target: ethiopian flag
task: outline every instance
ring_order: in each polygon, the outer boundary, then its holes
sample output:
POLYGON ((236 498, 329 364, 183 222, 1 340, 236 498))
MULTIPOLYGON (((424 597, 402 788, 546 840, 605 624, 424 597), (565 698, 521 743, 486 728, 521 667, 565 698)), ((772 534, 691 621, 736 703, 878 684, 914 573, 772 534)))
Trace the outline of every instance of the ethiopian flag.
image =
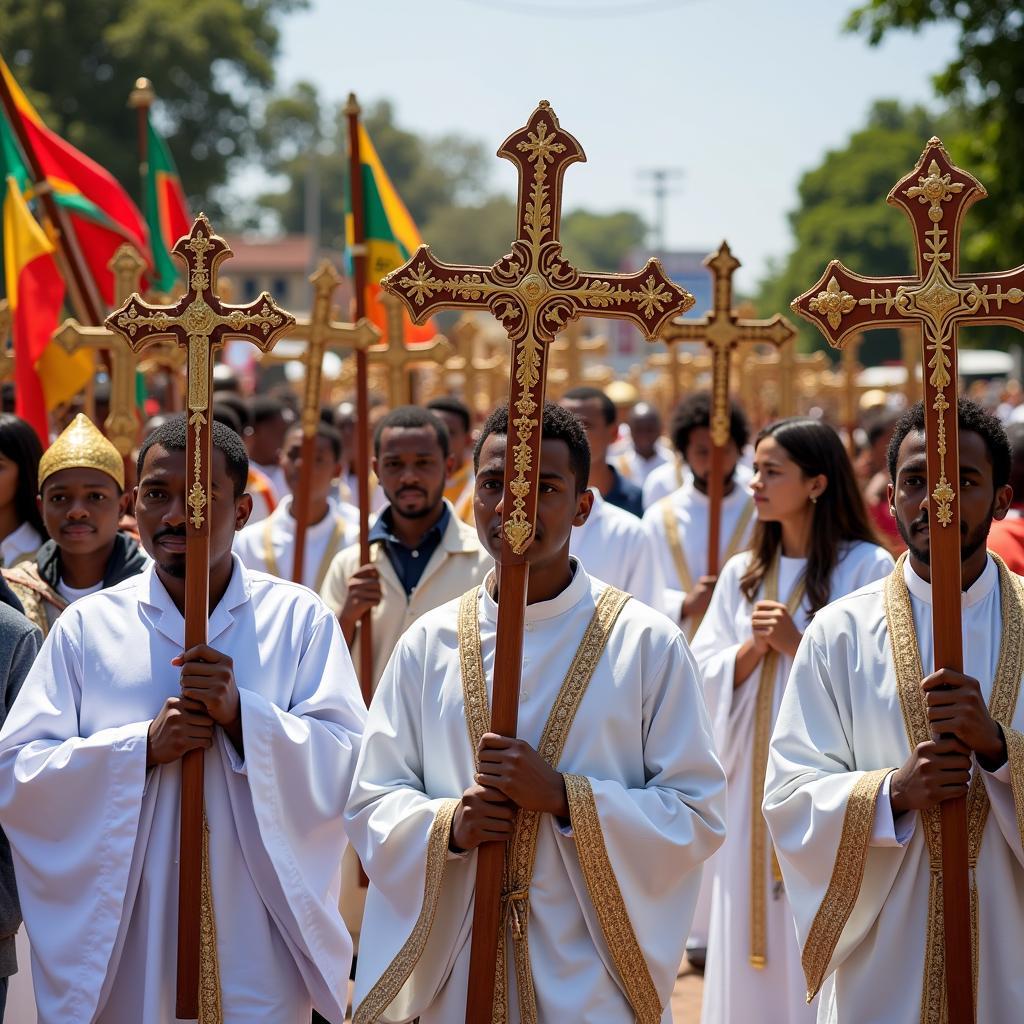
POLYGON ((15 176, 9 175, 6 180, 3 208, 3 233, 6 289, 11 318, 14 348, 16 412, 34 427, 45 448, 49 443, 47 411, 79 392, 93 375, 93 357, 87 352, 68 354, 50 340, 60 321, 65 285, 55 260, 55 248, 30 212, 15 176))
MULTIPOLYGON (((125 190, 110 173, 47 128, 18 85, 5 62, 0 57, 0 71, 14 100, 15 114, 56 201, 67 210, 88 269, 104 302, 112 306, 114 282, 108 264, 121 243, 129 242, 150 262, 148 232, 142 215, 125 190)), ((22 162, 25 182, 19 182, 23 192, 30 179, 22 162)), ((6 145, 14 144, 10 137, 6 145)))
MULTIPOLYGON (((386 274, 400 266, 409 258, 422 241, 415 223, 387 175, 366 129, 360 120, 358 127, 363 190, 367 259, 366 315, 383 332, 386 328, 385 312, 380 301, 381 290, 379 282, 386 274)), ((432 339, 438 333, 431 319, 422 326, 415 326, 406 316, 406 340, 415 343, 432 339)), ((346 237, 349 245, 354 244, 354 222, 350 213, 346 219, 346 237)), ((351 193, 348 206, 351 210, 351 193)))
POLYGON ((192 222, 181 181, 166 143, 155 129, 150 116, 147 120, 147 163, 144 180, 144 211, 152 245, 153 267, 151 282, 158 291, 171 292, 182 275, 170 253, 178 239, 190 232, 192 222))

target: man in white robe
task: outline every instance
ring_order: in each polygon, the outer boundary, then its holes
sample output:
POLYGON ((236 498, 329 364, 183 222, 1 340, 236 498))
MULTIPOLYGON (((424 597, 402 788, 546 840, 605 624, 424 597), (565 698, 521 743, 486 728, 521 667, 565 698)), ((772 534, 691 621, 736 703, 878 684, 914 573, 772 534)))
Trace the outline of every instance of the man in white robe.
POLYGON ((247 460, 240 437, 214 422, 210 524, 210 617, 207 644, 184 650, 184 567, 187 466, 183 416, 157 429, 140 450, 135 510, 143 543, 155 562, 140 575, 73 604, 55 624, 0 734, 0 821, 11 843, 22 907, 33 951, 33 971, 40 1024, 164 1024, 174 1020, 181 756, 190 749, 205 749, 205 806, 209 829, 208 873, 217 941, 205 980, 219 981, 223 1024, 308 1024, 314 1004, 333 1023, 343 1020, 351 944, 337 908, 339 865, 346 842, 342 820, 365 715, 347 651, 332 612, 306 589, 246 570, 231 552, 231 540, 248 513, 247 460))
POLYGON ((623 436, 609 450, 609 459, 621 475, 642 488, 651 473, 675 461, 674 453, 661 438, 662 428, 661 418, 656 408, 648 402, 639 402, 631 408, 622 432, 623 436))
POLYGON ((655 554, 653 542, 637 517, 607 502, 596 488, 591 488, 593 503, 586 522, 571 532, 569 553, 581 562, 589 575, 627 592, 652 607, 659 608, 664 588, 663 568, 655 554))
POLYGON ((886 580, 874 583, 818 612, 799 647, 772 739, 764 808, 797 922, 809 995, 825 984, 817 1020, 831 1024, 944 1022, 941 889, 936 884, 941 865, 938 814, 941 801, 968 794, 973 887, 977 898, 977 1023, 1000 1024, 1019 1019, 1024 992, 1020 953, 1024 939, 1022 822, 1024 818, 1024 709, 1017 700, 1024 663, 1024 602, 1020 581, 985 551, 989 525, 1010 507, 1009 448, 999 423, 963 398, 959 404, 961 552, 964 672, 934 671, 927 507, 928 495, 922 407, 918 404, 897 424, 889 454, 891 508, 910 551, 886 580))
MULTIPOLYGON (((342 441, 339 432, 328 424, 319 423, 317 429, 310 493, 310 519, 305 532, 302 583, 319 593, 331 562, 340 551, 358 541, 358 508, 337 500, 335 483, 341 472, 342 441)), ((236 535, 233 548, 247 568, 291 580, 293 572, 296 528, 296 520, 293 512, 294 497, 301 469, 302 427, 292 427, 286 436, 281 461, 290 492, 266 520, 248 525, 236 535)))
MULTIPOLYGON (((486 733, 496 634, 495 573, 469 594, 425 615, 400 639, 374 700, 346 821, 371 883, 356 981, 354 1021, 448 1023, 465 1018, 477 845, 486 840, 509 842, 529 860, 530 835, 536 835, 534 868, 513 883, 517 894, 503 929, 508 965, 507 1020, 572 1021, 576 1024, 672 1021, 669 1005, 704 862, 723 840, 724 776, 713 750, 698 676, 684 637, 668 619, 594 579, 569 554, 569 533, 589 512, 589 447, 576 418, 549 402, 543 413, 537 533, 526 554, 530 564, 517 740, 486 733), (524 831, 512 836, 517 813, 524 831)), ((498 552, 508 413, 500 408, 484 426, 477 450, 476 523, 483 545, 498 552)))

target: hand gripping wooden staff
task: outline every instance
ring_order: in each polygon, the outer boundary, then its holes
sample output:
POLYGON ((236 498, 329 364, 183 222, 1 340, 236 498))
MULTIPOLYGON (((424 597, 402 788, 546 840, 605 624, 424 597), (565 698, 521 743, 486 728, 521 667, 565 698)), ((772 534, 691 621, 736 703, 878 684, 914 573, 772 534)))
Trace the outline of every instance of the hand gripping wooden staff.
MULTIPOLYGON (((869 279, 846 269, 840 261, 832 261, 817 284, 791 304, 795 312, 818 326, 831 346, 839 348, 860 332, 876 328, 908 327, 922 332, 929 510, 930 559, 935 667, 963 671, 957 391, 957 335, 961 324, 1002 324, 1024 330, 1024 265, 1003 273, 961 274, 959 270, 959 240, 963 214, 987 192, 972 175, 953 164, 939 139, 931 138, 916 167, 891 190, 886 201, 901 208, 910 220, 915 235, 916 275, 869 279)), ((940 803, 945 974, 949 1024, 974 1022, 971 921, 966 799, 940 803)))
MULTIPOLYGON (((106 327, 123 338, 135 354, 156 343, 170 339, 186 349, 188 361, 186 458, 192 481, 187 495, 185 649, 206 642, 209 607, 209 497, 211 489, 212 419, 210 414, 214 351, 231 338, 246 339, 265 352, 295 321, 265 292, 248 305, 224 305, 216 292, 218 265, 232 254, 225 240, 214 233, 204 215, 198 215, 189 234, 178 240, 172 252, 185 266, 188 285, 184 295, 172 306, 150 306, 136 293, 106 319, 106 327)), ((203 836, 203 751, 195 749, 184 756, 181 768, 181 804, 176 1011, 178 1018, 193 1019, 199 1016, 201 895, 203 836)))
MULTIPOLYGON (((569 165, 586 159, 577 140, 561 129, 551 106, 543 100, 523 127, 507 138, 497 153, 518 169, 517 236, 508 253, 491 266, 459 266, 439 262, 425 245, 381 282, 386 290, 402 298, 417 323, 442 309, 487 309, 504 325, 512 345, 509 401, 510 427, 506 454, 501 553, 497 562, 500 582, 491 729, 508 737, 516 734, 528 574, 526 555, 535 528, 540 446, 548 348, 567 323, 581 315, 628 319, 652 339, 667 321, 693 306, 693 296, 669 280, 656 259, 634 274, 598 274, 579 271, 563 256, 559 235, 563 175, 569 165)), ((486 1024, 491 1020, 502 892, 504 845, 487 843, 479 849, 466 1021, 472 1024, 486 1024)))

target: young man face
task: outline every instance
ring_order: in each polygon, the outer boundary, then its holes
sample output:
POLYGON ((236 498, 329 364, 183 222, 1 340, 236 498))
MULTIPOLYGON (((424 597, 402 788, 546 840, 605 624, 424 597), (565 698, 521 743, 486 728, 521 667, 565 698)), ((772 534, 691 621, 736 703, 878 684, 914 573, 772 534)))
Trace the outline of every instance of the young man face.
POLYGON ((605 417, 601 401, 596 398, 578 399, 564 398, 558 403, 564 408, 576 415, 584 429, 590 446, 592 464, 599 465, 605 462, 608 448, 615 441, 617 434, 617 427, 615 423, 607 423, 605 417))
MULTIPOLYGON (((186 520, 190 512, 186 504, 186 493, 192 482, 184 450, 167 450, 155 443, 146 454, 135 495, 135 512, 142 546, 163 572, 181 580, 185 574, 185 552, 186 520)), ((248 494, 235 495, 233 482, 227 471, 227 462, 223 452, 214 448, 211 464, 211 496, 204 510, 210 521, 210 571, 230 560, 234 534, 244 526, 252 511, 252 500, 248 494)))
POLYGON ((655 454, 655 446, 661 433, 661 422, 657 412, 651 406, 641 403, 634 408, 629 417, 629 426, 634 449, 641 457, 650 458, 655 454))
POLYGON ((65 553, 77 555, 88 555, 111 547, 116 536, 119 520, 127 508, 128 498, 109 475, 95 468, 73 467, 55 472, 46 479, 37 500, 48 534, 65 553))
POLYGON ((379 452, 373 460, 373 469, 394 511, 408 519, 421 518, 436 512, 442 501, 446 482, 451 470, 452 458, 445 456, 436 431, 429 426, 416 427, 390 427, 385 429, 380 437, 379 452))
MULTIPOLYGON (((695 427, 690 433, 686 448, 682 455, 697 481, 706 486, 710 470, 712 447, 711 433, 709 427, 695 427)), ((739 459, 739 450, 731 436, 723 452, 723 468, 725 481, 731 480, 735 472, 739 459)))
MULTIPOLYGON (((960 486, 959 493, 961 549, 961 561, 967 561, 984 547, 992 520, 1004 518, 1012 500, 1012 489, 1008 486, 994 487, 991 459, 983 437, 972 431, 962 431, 959 435, 960 486)), ((888 486, 889 505, 894 508, 897 527, 912 556, 926 566, 930 561, 928 512, 927 455, 924 432, 913 430, 906 436, 899 448, 895 483, 888 486)))
MULTIPOLYGON (((333 482, 342 474, 342 466, 340 461, 335 455, 334 449, 329 438, 318 435, 315 439, 314 455, 311 480, 311 498, 314 503, 324 503, 333 490, 333 482)), ((293 495, 297 491, 302 463, 303 431, 297 426, 288 432, 281 453, 280 463, 289 489, 293 495)))
POLYGON ((443 421, 448 429, 451 453, 453 461, 453 472, 461 469, 470 455, 471 441, 470 433, 466 429, 462 417, 448 410, 435 408, 430 410, 443 421))
MULTIPOLYGON (((537 520, 534 538, 526 553, 526 560, 534 569, 568 557, 568 545, 572 528, 582 526, 589 516, 593 501, 593 493, 586 489, 578 492, 576 478, 571 466, 569 445, 561 440, 544 440, 541 446, 538 487, 537 520)), ((507 438, 503 435, 490 434, 481 448, 476 478, 474 504, 475 520, 480 541, 489 554, 496 559, 500 556, 502 539, 501 524, 503 505, 505 459, 507 438)))
POLYGON ((254 424, 246 439, 249 453, 252 460, 264 466, 276 464, 280 458, 280 453, 289 424, 283 413, 278 413, 254 424))

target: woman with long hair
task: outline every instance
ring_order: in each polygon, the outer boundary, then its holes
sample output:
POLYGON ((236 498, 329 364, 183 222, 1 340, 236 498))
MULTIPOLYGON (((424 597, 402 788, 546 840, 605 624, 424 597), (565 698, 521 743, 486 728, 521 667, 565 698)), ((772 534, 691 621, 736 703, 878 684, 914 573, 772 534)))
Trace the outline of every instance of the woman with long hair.
POLYGON ((0 566, 8 568, 33 557, 47 536, 37 504, 38 486, 38 466, 43 453, 41 444, 35 430, 26 422, 13 414, 0 414, 0 566))
POLYGON ((742 1024, 755 1020, 770 1020, 775 1024, 813 1023, 817 1008, 807 1005, 796 930, 761 810, 769 739, 801 634, 817 610, 891 571, 894 560, 876 541, 846 450, 832 427, 813 419, 792 418, 769 425, 756 438, 752 488, 757 518, 750 549, 730 559, 722 569, 709 609, 693 641, 693 652, 701 668, 717 746, 729 779, 727 839, 716 861, 701 1024, 742 1024))

